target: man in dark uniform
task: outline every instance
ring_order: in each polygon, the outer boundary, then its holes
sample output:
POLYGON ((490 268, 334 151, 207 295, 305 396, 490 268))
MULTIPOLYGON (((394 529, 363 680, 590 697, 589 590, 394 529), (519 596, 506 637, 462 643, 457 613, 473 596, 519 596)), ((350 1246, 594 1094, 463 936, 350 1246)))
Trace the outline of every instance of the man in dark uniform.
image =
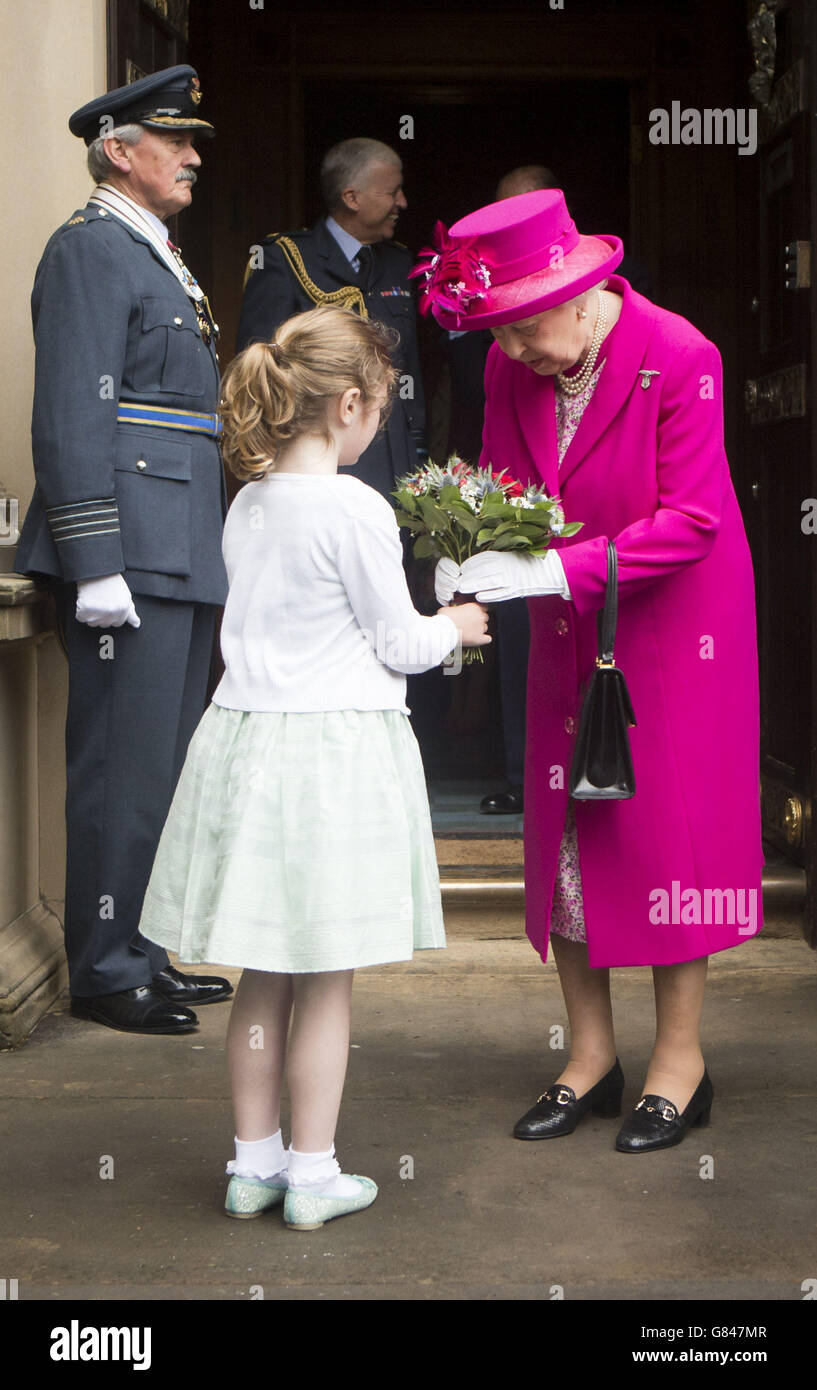
POLYGON ((393 357, 401 375, 400 390, 385 431, 378 435, 351 471, 394 503, 389 494, 400 477, 426 461, 424 398, 419 363, 414 292, 407 276, 414 262, 410 251, 392 238, 399 214, 407 205, 402 189, 402 166, 398 153, 380 142, 358 137, 330 148, 321 165, 321 186, 328 214, 309 230, 267 236, 250 255, 237 339, 238 352, 254 341, 271 337, 278 325, 294 314, 324 303, 345 305, 398 330, 400 341, 393 357))
POLYGON ((166 951, 137 933, 142 902, 160 835, 190 737, 204 709, 216 611, 226 598, 226 577, 220 546, 227 495, 218 444, 219 375, 215 326, 206 299, 167 236, 166 219, 190 204, 199 160, 192 137, 215 133, 196 113, 201 96, 195 71, 181 64, 94 99, 70 118, 69 128, 88 145, 88 167, 97 184, 88 203, 51 236, 37 270, 32 300, 36 355, 32 436, 36 486, 15 557, 18 572, 50 577, 68 658, 66 940, 73 1013, 127 1032, 186 1033, 198 1025, 190 1005, 229 997, 231 986, 221 978, 184 975, 170 965, 166 951))

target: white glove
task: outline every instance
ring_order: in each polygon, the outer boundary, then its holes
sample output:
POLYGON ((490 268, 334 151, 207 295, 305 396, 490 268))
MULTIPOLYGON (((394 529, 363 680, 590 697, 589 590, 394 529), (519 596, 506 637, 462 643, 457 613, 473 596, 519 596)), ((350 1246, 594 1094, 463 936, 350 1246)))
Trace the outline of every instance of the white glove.
POLYGON ((457 585, 461 593, 475 593, 477 601, 485 603, 498 602, 520 597, 560 594, 565 600, 571 597, 561 560, 556 552, 549 550, 540 555, 522 554, 507 551, 487 550, 464 560, 457 585))
POLYGON ((116 574, 77 582, 76 620, 87 625, 102 627, 121 626, 126 622, 138 629, 142 623, 137 615, 130 590, 122 574, 116 574))
POLYGON ((447 557, 443 557, 438 561, 435 571, 435 593, 438 603, 443 606, 449 606, 459 586, 460 568, 456 561, 447 557))

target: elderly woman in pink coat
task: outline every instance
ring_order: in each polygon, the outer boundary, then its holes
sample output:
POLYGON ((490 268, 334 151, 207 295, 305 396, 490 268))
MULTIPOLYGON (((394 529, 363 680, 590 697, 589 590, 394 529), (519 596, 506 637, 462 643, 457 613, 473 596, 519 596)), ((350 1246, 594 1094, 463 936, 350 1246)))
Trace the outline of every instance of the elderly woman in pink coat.
POLYGON ((616 1049, 609 983, 609 967, 643 965, 653 969, 656 1015, 655 1040, 640 1098, 618 1133, 616 1149, 633 1154, 679 1143, 691 1125, 708 1123, 714 1093, 698 1037, 709 955, 750 940, 761 928, 762 854, 759 797, 759 718, 754 586, 750 554, 724 450, 721 360, 716 347, 682 317, 656 307, 613 273, 624 251, 617 237, 578 235, 559 189, 527 193, 484 207, 438 234, 436 254, 421 265, 422 302, 446 329, 491 329, 495 339, 487 360, 482 462, 560 497, 567 521, 584 523, 578 534, 559 538, 543 556, 486 551, 462 563, 438 562, 437 599, 446 604, 457 590, 489 603, 526 595, 531 619, 524 830, 527 935, 544 962, 551 940, 570 1025, 570 1061, 513 1129, 520 1140, 568 1135, 587 1112, 620 1116, 624 1080, 616 1049), (617 550, 619 605, 615 658, 627 681, 637 724, 630 731, 636 794, 626 800, 578 801, 569 797, 568 778, 584 689, 597 655, 596 616, 604 601, 609 540, 617 550))

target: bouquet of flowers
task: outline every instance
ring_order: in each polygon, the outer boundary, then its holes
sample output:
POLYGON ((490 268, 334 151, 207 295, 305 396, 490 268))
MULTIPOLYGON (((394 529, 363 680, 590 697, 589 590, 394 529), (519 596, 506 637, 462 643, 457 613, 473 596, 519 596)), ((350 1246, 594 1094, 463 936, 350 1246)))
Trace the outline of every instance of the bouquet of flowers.
MULTIPOLYGON (((448 557, 460 564, 470 556, 485 550, 511 550, 536 554, 545 552, 553 537, 574 535, 584 523, 567 523, 559 499, 549 496, 541 485, 524 485, 506 476, 507 471, 472 467, 456 456, 451 456, 444 467, 431 463, 401 478, 393 495, 399 504, 396 513, 398 524, 407 527, 414 535, 413 553, 416 559, 448 557)), ((483 659, 479 648, 467 648, 463 654, 464 663, 483 659)))

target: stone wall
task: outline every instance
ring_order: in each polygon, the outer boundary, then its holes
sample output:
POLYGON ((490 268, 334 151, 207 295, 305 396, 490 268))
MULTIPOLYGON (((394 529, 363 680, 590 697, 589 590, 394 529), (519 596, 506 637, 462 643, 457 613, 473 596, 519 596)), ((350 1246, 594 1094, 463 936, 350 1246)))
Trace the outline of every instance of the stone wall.
POLYGON ((12 576, 15 525, 22 523, 34 486, 30 444, 30 419, 33 384, 33 349, 29 300, 36 266, 50 233, 85 201, 92 185, 84 164, 84 146, 68 132, 67 119, 73 110, 106 88, 106 0, 27 0, 26 5, 4 6, 4 40, 0 53, 0 87, 4 94, 4 120, 0 128, 0 164, 3 168, 6 214, 0 284, 5 326, 0 342, 0 379, 3 383, 3 441, 0 450, 0 1048, 24 1041, 67 980, 61 926, 65 852, 64 805, 64 730, 67 676, 65 659, 54 636, 50 606, 27 581, 12 576))

